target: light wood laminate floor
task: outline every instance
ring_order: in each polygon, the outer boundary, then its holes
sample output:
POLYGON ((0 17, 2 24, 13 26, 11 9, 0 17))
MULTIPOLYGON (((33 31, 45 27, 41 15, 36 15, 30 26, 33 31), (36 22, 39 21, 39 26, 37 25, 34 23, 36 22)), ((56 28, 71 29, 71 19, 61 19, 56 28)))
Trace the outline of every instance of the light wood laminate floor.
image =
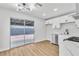
POLYGON ((0 56, 58 56, 59 54, 59 49, 57 45, 52 44, 48 41, 43 41, 41 42, 32 44, 26 45, 19 47, 8 50, 9 51, 0 52, 0 56))

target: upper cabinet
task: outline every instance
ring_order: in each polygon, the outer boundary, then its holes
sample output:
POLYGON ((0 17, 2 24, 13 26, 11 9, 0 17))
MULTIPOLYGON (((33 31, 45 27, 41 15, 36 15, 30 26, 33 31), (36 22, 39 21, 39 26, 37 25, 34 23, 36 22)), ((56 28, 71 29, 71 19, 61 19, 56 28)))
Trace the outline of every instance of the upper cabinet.
POLYGON ((78 28, 79 26, 79 20, 76 20, 75 23, 78 28))
MULTIPOLYGON (((46 21, 45 24, 49 25, 50 23, 52 26, 52 28, 60 28, 62 23, 63 23, 75 22, 76 21, 71 15, 67 15, 65 16, 64 16, 52 19, 46 21)), ((77 24, 79 25, 79 21, 77 24)))
POLYGON ((52 24, 52 20, 48 20, 44 23, 48 25, 51 24, 52 24))
POLYGON ((64 23, 74 22, 75 20, 72 16, 69 16, 65 17, 64 21, 66 22, 64 23))
POLYGON ((60 28, 60 24, 54 24, 53 23, 52 28, 60 28))

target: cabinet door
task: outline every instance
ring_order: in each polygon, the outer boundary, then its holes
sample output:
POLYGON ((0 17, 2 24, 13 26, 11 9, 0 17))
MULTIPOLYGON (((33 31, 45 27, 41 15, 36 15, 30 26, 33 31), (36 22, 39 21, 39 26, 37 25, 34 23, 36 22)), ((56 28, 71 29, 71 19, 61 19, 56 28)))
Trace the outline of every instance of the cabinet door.
POLYGON ((64 43, 68 49, 72 54, 74 56, 79 56, 79 43, 77 42, 67 41, 64 43), (75 43, 76 43, 76 44, 75 45, 75 43))
POLYGON ((68 50, 63 44, 60 44, 59 49, 59 55, 62 56, 72 56, 70 52, 68 50))

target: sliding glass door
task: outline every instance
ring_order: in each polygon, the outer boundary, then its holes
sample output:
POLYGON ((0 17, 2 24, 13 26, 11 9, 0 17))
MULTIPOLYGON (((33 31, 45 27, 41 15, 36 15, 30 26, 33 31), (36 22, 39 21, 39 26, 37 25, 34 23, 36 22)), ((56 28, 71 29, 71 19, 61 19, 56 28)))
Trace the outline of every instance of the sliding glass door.
POLYGON ((34 22, 33 21, 29 21, 25 20, 25 44, 33 43, 34 39, 34 22))
POLYGON ((24 20, 14 19, 12 17, 11 22, 11 28, 10 29, 11 33, 10 31, 11 37, 11 48, 17 47, 23 45, 24 45, 24 20))
POLYGON ((11 18, 10 27, 10 34, 11 38, 10 43, 10 47, 12 48, 24 45, 25 44, 33 43, 34 39, 34 21, 23 20, 15 19, 11 18))

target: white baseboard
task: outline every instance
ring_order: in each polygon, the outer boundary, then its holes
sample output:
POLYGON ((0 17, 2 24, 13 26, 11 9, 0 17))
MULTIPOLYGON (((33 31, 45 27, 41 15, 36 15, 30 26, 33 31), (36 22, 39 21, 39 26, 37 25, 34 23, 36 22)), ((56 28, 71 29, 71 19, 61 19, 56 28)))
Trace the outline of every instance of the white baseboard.
POLYGON ((11 48, 7 48, 3 49, 0 49, 0 52, 2 52, 10 49, 11 48))
MULTIPOLYGON (((35 43, 40 42, 45 40, 49 40, 47 39, 40 39, 33 42, 35 43)), ((0 52, 5 51, 11 49, 9 48, 3 48, 5 49, 0 49, 0 52)))
POLYGON ((40 42, 48 39, 38 39, 40 40, 36 40, 34 43, 40 42))

